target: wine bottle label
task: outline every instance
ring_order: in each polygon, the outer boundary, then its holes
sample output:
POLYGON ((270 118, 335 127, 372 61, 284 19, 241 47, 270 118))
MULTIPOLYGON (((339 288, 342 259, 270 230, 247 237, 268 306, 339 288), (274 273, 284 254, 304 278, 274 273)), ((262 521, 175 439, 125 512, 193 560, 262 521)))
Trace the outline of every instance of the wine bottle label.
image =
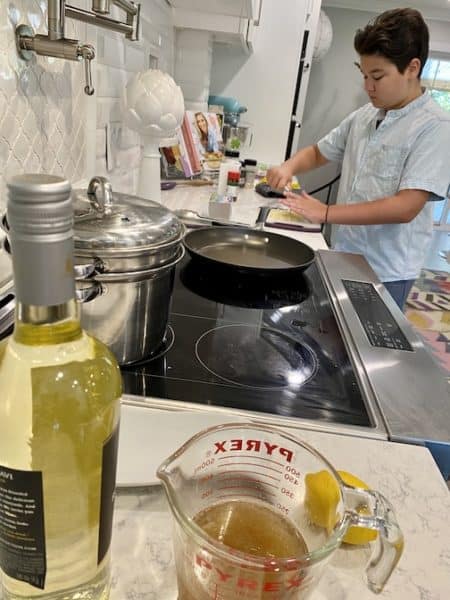
POLYGON ((0 566, 4 573, 10 577, 27 583, 36 588, 44 589, 46 573, 46 557, 44 523, 42 473, 38 471, 23 471, 0 466, 0 566))
POLYGON ((107 553, 110 546, 112 534, 112 527, 115 493, 115 488, 117 461, 119 434, 119 427, 116 427, 113 433, 106 441, 103 447, 102 462, 102 476, 101 487, 100 510, 98 553, 98 565, 101 562, 107 553))

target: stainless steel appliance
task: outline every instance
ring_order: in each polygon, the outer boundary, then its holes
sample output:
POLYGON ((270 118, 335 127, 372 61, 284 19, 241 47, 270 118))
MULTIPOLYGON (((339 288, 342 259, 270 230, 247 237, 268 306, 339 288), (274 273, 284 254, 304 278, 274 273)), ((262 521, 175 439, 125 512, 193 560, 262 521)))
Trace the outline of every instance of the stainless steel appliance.
MULTIPOLYGON (((292 273, 287 277, 224 276, 220 269, 200 267, 186 256, 177 266, 168 327, 163 340, 150 361, 137 363, 123 368, 124 391, 135 402, 162 409, 225 412, 265 422, 429 446, 443 472, 447 472, 450 453, 450 401, 448 380, 362 256, 318 250, 315 261, 304 273, 292 273)), ((11 326, 14 299, 11 281, 6 273, 2 286, 6 323, 11 326)), ((147 313, 148 320, 157 319, 152 311, 147 313)))
POLYGON ((124 368, 123 375, 126 394, 146 397, 143 401, 151 406, 168 409, 226 410, 267 422, 341 433, 412 443, 431 441, 449 444, 450 405, 446 378, 362 256, 318 250, 315 262, 303 273, 293 273, 285 277, 224 276, 224 272, 217 268, 207 269, 186 258, 177 267, 168 335, 157 359, 124 368))

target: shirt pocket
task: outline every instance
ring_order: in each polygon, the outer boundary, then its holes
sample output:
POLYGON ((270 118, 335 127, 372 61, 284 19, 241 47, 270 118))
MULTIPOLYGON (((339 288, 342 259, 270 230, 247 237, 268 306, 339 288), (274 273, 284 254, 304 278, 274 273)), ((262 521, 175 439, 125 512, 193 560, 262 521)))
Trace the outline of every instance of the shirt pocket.
POLYGON ((364 185, 367 191, 372 191, 377 198, 381 195, 392 195, 398 192, 400 182, 408 151, 407 147, 397 146, 393 146, 382 144, 371 151, 367 157, 363 175, 364 185))

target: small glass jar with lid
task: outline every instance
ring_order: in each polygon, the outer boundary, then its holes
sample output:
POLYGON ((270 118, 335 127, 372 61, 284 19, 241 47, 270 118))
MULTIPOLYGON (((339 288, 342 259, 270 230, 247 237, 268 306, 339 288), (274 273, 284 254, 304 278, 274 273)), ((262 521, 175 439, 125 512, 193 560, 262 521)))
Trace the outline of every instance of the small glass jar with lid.
POLYGON ((250 188, 250 189, 254 187, 255 180, 257 168, 257 161, 253 159, 245 159, 244 163, 245 177, 245 188, 250 188))

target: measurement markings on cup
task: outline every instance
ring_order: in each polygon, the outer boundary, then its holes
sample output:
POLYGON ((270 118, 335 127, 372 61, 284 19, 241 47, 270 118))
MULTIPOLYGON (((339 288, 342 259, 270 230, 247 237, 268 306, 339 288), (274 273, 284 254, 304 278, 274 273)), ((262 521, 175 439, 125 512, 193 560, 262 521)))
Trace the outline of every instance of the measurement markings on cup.
POLYGON ((301 488, 301 473, 291 463, 295 453, 290 449, 256 440, 245 441, 238 439, 229 441, 215 442, 214 457, 212 451, 208 451, 204 460, 195 470, 196 472, 204 470, 205 474, 200 479, 200 484, 203 489, 202 498, 214 497, 215 501, 222 500, 235 499, 237 492, 240 498, 258 499, 270 503, 285 515, 289 515, 292 507, 290 503, 294 502, 301 488), (275 450, 285 461, 254 454, 245 456, 233 453, 240 450, 247 443, 247 450, 258 451, 267 451, 270 457, 275 450), (217 473, 211 473, 211 469, 217 469, 217 473), (216 456, 224 452, 226 456, 216 456), (289 503, 286 505, 283 498, 289 503))
MULTIPOLYGON (((248 474, 249 472, 248 470, 244 470, 230 469, 229 471, 223 472, 218 474, 217 477, 224 477, 232 473, 235 474, 241 473, 242 474, 248 474)), ((259 471, 252 471, 252 474, 255 475, 262 476, 273 480, 279 483, 280 483, 281 479, 267 473, 259 471)), ((230 463, 230 466, 234 466, 235 463, 230 463)))
MULTIPOLYGON (((261 468, 265 470, 270 470, 279 474, 282 475, 284 469, 277 469, 273 467, 264 464, 260 464, 251 462, 238 461, 236 460, 231 462, 225 463, 220 463, 217 465, 219 469, 220 468, 235 466, 242 466, 240 465, 251 466, 261 468)), ((270 461, 276 464, 280 464, 275 461, 270 461)), ((269 459, 259 459, 262 460, 271 460, 269 459)), ((222 457, 224 458, 231 459, 228 457, 222 457)), ((254 457, 257 458, 259 457, 254 457)), ((284 465, 279 465, 282 466, 284 465)))
MULTIPOLYGON (((277 465, 283 468, 285 466, 282 462, 271 459, 265 457, 257 456, 253 455, 248 457, 252 460, 256 460, 265 462, 269 462, 277 465)), ((220 461, 226 460, 230 460, 234 461, 228 464, 235 464, 237 463, 236 458, 239 459, 238 455, 237 457, 230 456, 226 456, 220 457, 220 456, 216 459, 220 461)), ((241 463, 244 464, 255 464, 253 463, 241 463)), ((260 466, 262 465, 258 465, 256 466, 260 466)))
MULTIPOLYGON (((237 485, 228 485, 216 488, 220 491, 222 490, 237 489, 252 489, 261 490, 261 484, 265 486, 270 485, 278 490, 278 486, 271 484, 266 483, 256 480, 250 481, 252 480, 240 480, 244 483, 237 485)), ((264 492, 269 495, 274 495, 274 492, 264 489, 264 492)))
POLYGON ((222 484, 234 481, 239 481, 245 483, 253 483, 272 487, 279 490, 279 485, 259 479, 253 478, 254 473, 249 474, 245 475, 240 475, 234 476, 232 471, 227 471, 229 472, 218 474, 218 482, 221 486, 222 484), (225 477, 225 475, 232 475, 229 477, 225 477))
MULTIPOLYGON (((242 498, 249 498, 254 500, 256 498, 265 501, 266 499, 263 495, 259 494, 259 495, 252 493, 254 494, 248 494, 241 492, 240 492, 239 496, 240 500, 242 498)), ((231 499, 235 500, 236 498, 236 493, 230 493, 228 494, 221 494, 214 497, 218 500, 224 500, 231 499)))

